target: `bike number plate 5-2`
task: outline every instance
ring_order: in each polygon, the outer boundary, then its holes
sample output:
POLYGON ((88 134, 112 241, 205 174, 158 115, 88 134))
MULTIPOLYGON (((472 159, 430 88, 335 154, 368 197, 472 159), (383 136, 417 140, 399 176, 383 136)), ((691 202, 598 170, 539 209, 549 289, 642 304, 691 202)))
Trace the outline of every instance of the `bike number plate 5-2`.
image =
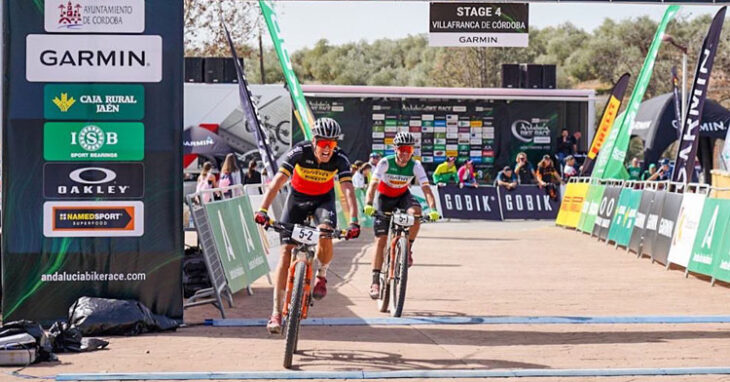
POLYGON ((402 214, 398 213, 400 214, 394 214, 393 217, 394 223, 402 226, 407 227, 414 225, 415 221, 414 216, 406 214, 402 214))
POLYGON ((295 225, 292 231, 292 239, 298 242, 309 245, 313 245, 318 243, 319 238, 319 234, 318 230, 308 227, 300 225, 295 225))

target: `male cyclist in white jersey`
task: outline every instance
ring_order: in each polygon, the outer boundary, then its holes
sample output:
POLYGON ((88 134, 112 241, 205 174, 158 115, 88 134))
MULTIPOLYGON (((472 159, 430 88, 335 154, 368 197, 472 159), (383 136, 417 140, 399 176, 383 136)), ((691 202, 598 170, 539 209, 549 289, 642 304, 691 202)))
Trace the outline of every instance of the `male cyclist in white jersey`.
MULTIPOLYGON (((412 159, 415 141, 415 137, 407 132, 401 132, 396 135, 393 142, 396 154, 382 158, 373 173, 367 192, 364 213, 371 216, 378 212, 374 220, 375 241, 376 246, 372 262, 372 282, 370 290, 370 298, 377 299, 380 291, 379 280, 387 238, 390 221, 390 217, 384 217, 383 213, 392 211, 396 208, 404 210, 411 215, 421 215, 421 206, 411 194, 408 188, 414 178, 421 187, 430 208, 429 216, 430 220, 438 220, 440 216, 436 208, 435 199, 430 187, 427 175, 420 161, 412 159), (376 189, 378 193, 375 208, 373 204, 376 195, 376 189)), ((419 220, 414 225, 410 230, 409 239, 411 245, 417 236, 419 229, 419 220)), ((409 254, 409 267, 412 263, 412 258, 409 254)))

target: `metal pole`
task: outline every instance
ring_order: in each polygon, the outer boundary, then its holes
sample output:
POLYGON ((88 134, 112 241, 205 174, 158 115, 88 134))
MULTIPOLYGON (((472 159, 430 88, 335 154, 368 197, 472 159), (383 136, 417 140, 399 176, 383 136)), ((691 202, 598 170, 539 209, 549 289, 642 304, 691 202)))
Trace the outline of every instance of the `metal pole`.
POLYGON ((687 104, 687 54, 685 49, 682 58, 682 78, 681 111, 681 127, 680 132, 684 127, 684 119, 686 114, 687 104))
POLYGON ((263 54, 264 54, 262 42, 262 33, 260 28, 259 33, 258 39, 259 47, 259 57, 260 71, 261 83, 263 84, 267 83, 265 82, 264 61, 263 54))

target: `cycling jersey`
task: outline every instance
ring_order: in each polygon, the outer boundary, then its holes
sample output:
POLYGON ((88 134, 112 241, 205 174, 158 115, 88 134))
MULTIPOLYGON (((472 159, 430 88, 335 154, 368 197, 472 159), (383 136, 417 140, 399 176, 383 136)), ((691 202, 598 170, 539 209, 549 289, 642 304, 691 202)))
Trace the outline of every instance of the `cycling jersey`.
POLYGON ((428 185, 429 183, 426 173, 420 161, 410 159, 407 164, 403 167, 397 165, 395 155, 387 156, 380 160, 373 174, 373 178, 379 181, 377 192, 389 197, 397 197, 408 191, 408 187, 415 176, 417 183, 421 186, 428 185))
POLYGON ((278 171, 291 177, 291 185, 294 190, 300 193, 310 195, 322 195, 331 191, 334 186, 334 177, 336 173, 340 183, 351 181, 351 173, 349 160, 345 154, 338 148, 333 151, 331 159, 325 163, 318 163, 314 154, 313 146, 311 140, 298 144, 285 155, 284 161, 278 171))

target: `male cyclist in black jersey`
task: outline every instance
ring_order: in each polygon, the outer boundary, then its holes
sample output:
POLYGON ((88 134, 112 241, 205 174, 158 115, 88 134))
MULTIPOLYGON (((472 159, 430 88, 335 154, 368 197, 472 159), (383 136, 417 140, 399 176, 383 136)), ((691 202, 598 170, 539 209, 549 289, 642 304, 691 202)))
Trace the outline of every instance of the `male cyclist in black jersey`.
MULTIPOLYGON (((267 211, 278 192, 291 177, 291 190, 288 194, 280 221, 284 223, 301 224, 311 215, 319 228, 332 229, 337 227, 335 203, 334 176, 338 177, 352 217, 348 228, 347 239, 358 238, 360 231, 357 216, 357 207, 354 189, 351 182, 351 173, 349 159, 337 146, 337 141, 341 135, 340 125, 332 118, 320 118, 315 122, 312 141, 306 141, 296 145, 286 154, 284 161, 269 185, 259 209, 255 214, 255 222, 265 226, 269 221, 267 211)), ((272 314, 267 326, 269 333, 279 333, 281 329, 281 315, 291 252, 296 243, 281 233, 282 251, 280 261, 276 269, 274 289, 272 314)), ((326 272, 333 255, 332 238, 319 239, 317 250, 317 257, 320 263, 312 295, 313 299, 322 299, 326 294, 326 272)))
MULTIPOLYGON (((396 135, 393 142, 396 154, 382 158, 373 172, 372 178, 367 191, 364 213, 371 216, 377 213, 392 212, 396 207, 412 215, 421 215, 421 204, 410 194, 409 187, 414 178, 421 187, 430 209, 429 218, 434 221, 440 218, 436 205, 435 198, 430 188, 428 178, 421 162, 412 158, 414 152, 415 138, 411 133, 401 132, 396 135), (373 200, 377 201, 374 208, 373 200), (377 189, 377 200, 375 198, 377 189)), ((380 291, 379 277, 383 261, 383 255, 386 244, 390 219, 377 215, 374 221, 375 247, 372 263, 372 283, 370 289, 370 297, 374 299, 378 298, 380 291)), ((411 245, 417 236, 419 229, 419 220, 414 225, 410 230, 409 239, 411 245)), ((412 258, 409 254, 408 265, 412 264, 412 258)))

